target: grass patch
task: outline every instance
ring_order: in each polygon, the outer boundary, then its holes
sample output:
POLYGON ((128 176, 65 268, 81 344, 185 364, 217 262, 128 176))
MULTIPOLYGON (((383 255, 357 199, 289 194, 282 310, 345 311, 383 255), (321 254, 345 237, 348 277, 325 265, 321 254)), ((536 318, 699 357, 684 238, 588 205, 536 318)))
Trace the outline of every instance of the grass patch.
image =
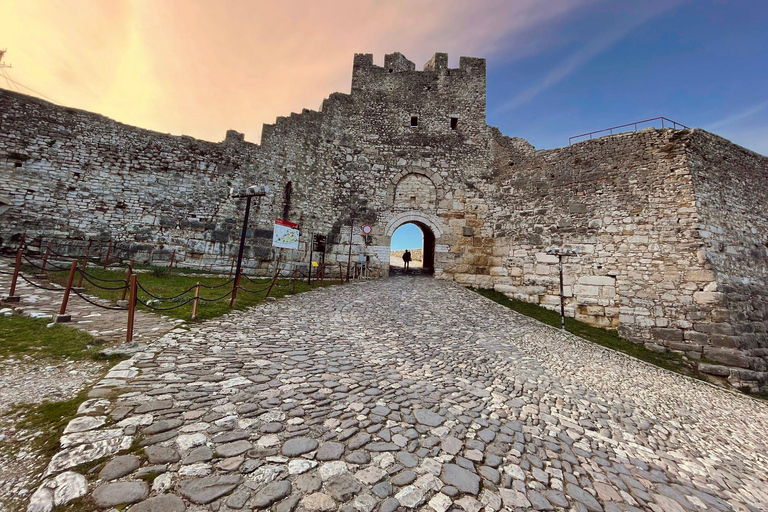
POLYGON ((59 440, 65 428, 71 419, 75 417, 78 408, 87 398, 88 390, 83 390, 71 399, 59 402, 45 402, 37 405, 17 404, 8 412, 12 414, 21 414, 21 418, 16 424, 17 428, 36 433, 35 437, 29 441, 33 450, 49 459, 57 453, 59 446, 59 440))
MULTIPOLYGON (((660 353, 650 350, 644 346, 621 338, 615 330, 608 330, 586 324, 571 318, 565 318, 565 326, 567 331, 586 340, 629 355, 659 367, 702 380, 708 380, 690 364, 685 362, 680 355, 670 352, 660 353)), ((560 328, 561 320, 559 312, 549 310, 540 306, 510 298, 500 292, 489 289, 472 289, 476 292, 500 304, 526 316, 533 318, 553 327, 560 328)))
POLYGON ((103 360, 104 356, 98 355, 100 342, 88 333, 75 328, 60 324, 48 327, 49 320, 41 319, 34 319, 17 315, 9 317, 0 317, 0 357, 21 356, 31 356, 35 358, 82 360, 86 359, 103 360))
MULTIPOLYGON (((212 276, 199 271, 195 276, 183 276, 174 274, 181 271, 186 273, 187 269, 174 269, 172 275, 168 275, 167 267, 155 267, 146 272, 138 273, 138 281, 146 291, 139 289, 138 296, 140 300, 155 308, 157 313, 184 320, 190 320, 192 311, 195 285, 198 281, 209 288, 201 286, 197 315, 198 321, 214 318, 229 312, 229 296, 213 302, 209 301, 225 296, 232 288, 232 284, 226 284, 229 278, 212 276), (155 297, 168 298, 162 300, 155 297)), ((118 270, 89 267, 87 271, 92 282, 84 279, 83 283, 86 293, 114 301, 121 299, 123 295, 122 290, 106 290, 102 288, 119 288, 122 283, 108 281, 125 279, 126 275, 125 270, 118 270)), ((247 291, 239 290, 233 309, 244 309, 263 302, 271 280, 268 278, 251 281, 243 277, 239 285, 247 291)), ((279 298, 292 293, 293 285, 291 279, 279 279, 269 296, 279 298)), ((65 286, 67 278, 66 272, 49 273, 49 280, 65 286)), ((311 289, 304 279, 296 282, 295 292, 300 293, 311 289)), ((150 309, 140 303, 139 309, 150 309)), ((312 288, 320 287, 319 283, 313 283, 312 288)))

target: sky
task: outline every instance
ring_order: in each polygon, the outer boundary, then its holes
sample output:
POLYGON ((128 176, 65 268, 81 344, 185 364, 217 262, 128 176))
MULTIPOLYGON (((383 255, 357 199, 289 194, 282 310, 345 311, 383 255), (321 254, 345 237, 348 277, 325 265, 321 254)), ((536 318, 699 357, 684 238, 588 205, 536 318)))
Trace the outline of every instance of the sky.
POLYGON ((0 50, 7 49, 3 63, 12 65, 0 79, 0 87, 17 89, 68 106, 96 112, 124 123, 168 133, 220 142, 229 128, 245 133, 246 141, 259 142, 262 125, 305 108, 316 109, 331 92, 350 92, 353 53, 374 53, 374 62, 382 66, 385 53, 402 52, 420 68, 436 51, 449 53, 449 65, 457 68, 459 55, 487 58, 487 122, 506 135, 524 137, 539 149, 566 146, 571 136, 659 116, 714 132, 756 152, 768 155, 768 2, 761 0, 644 0, 636 3, 623 0, 403 0, 295 1, 219 0, 0 0, 0 50))

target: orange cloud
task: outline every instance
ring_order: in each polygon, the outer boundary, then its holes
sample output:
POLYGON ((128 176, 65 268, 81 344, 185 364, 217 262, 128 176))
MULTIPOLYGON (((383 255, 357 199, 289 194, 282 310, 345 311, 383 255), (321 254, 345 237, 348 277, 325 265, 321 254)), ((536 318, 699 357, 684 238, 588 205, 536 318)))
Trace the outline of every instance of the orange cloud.
POLYGON ((552 0, 548 2, 495 0, 469 3, 463 0, 431 1, 303 1, 285 2, 238 0, 215 2, 200 0, 115 1, 81 0, 54 1, 4 0, 0 7, 0 47, 7 47, 6 61, 12 62, 11 77, 61 104, 101 113, 124 123, 165 132, 190 135, 217 142, 229 128, 245 132, 247 140, 258 141, 263 123, 272 123, 276 117, 306 108, 316 109, 332 91, 349 92, 353 53, 374 53, 377 64, 383 62, 383 54, 399 50, 420 66, 436 51, 449 52, 453 66, 461 54, 511 60, 523 54, 520 46, 507 46, 536 26, 558 20, 587 1, 552 0))

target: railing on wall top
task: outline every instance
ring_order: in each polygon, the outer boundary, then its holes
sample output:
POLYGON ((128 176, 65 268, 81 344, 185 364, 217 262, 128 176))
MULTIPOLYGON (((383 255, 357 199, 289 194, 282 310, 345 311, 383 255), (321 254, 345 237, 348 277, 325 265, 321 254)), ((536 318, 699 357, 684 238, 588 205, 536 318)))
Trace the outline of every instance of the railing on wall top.
POLYGON ((599 136, 612 135, 616 129, 619 133, 629 131, 627 128, 632 127, 632 131, 638 131, 638 125, 653 123, 660 123, 662 129, 667 128, 679 129, 678 127, 685 129, 690 129, 689 127, 677 122, 671 120, 665 117, 656 117, 653 118, 603 129, 569 137, 569 145, 571 145, 575 139, 587 137, 591 139, 597 134, 609 132, 599 136))

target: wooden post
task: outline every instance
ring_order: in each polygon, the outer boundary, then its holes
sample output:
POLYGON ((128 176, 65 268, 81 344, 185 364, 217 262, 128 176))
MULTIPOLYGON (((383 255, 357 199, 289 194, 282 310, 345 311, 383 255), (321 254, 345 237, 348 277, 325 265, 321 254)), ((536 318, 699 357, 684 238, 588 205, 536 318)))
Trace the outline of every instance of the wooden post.
POLYGON ((279 266, 280 259, 279 257, 276 263, 276 270, 269 288, 265 296, 265 299, 269 297, 278 277, 280 271, 279 266))
POLYGON ((169 275, 171 275, 171 273, 175 259, 175 255, 176 251, 174 248, 170 261, 169 268, 169 275))
POLYGON ((196 284, 194 302, 193 300, 193 305, 191 319, 192 321, 196 321, 200 290, 200 284, 199 280, 196 284))
POLYGON ((121 300, 125 300, 126 295, 130 286, 130 282, 132 274, 132 268, 134 264, 134 260, 130 260, 129 266, 127 270, 126 277, 126 285, 123 289, 121 300))
POLYGON ((130 294, 128 314, 128 320, 126 338, 126 343, 130 343, 133 337, 134 323, 135 311, 137 300, 137 275, 132 275, 130 279, 130 294))
POLYGON ((41 266, 41 273, 45 274, 48 259, 50 255, 51 246, 51 242, 50 241, 47 245, 46 251, 43 258, 41 266))
POLYGON ((229 276, 229 278, 231 278, 234 270, 235 264, 237 257, 236 255, 233 255, 232 260, 229 276))
POLYGON ((16 287, 22 261, 23 250, 20 246, 17 252, 15 263, 14 271, 11 284, 9 295, 5 302, 20 302, 20 297, 15 296, 16 287))
POLYGON ((231 307, 232 309, 236 298, 240 280, 242 273, 242 269, 240 269, 240 271, 235 278, 229 306, 231 310, 231 307))
POLYGON ((78 264, 77 260, 73 260, 67 282, 59 313, 60 316, 66 314, 66 310, 69 298, 78 264))
POLYGON ((111 254, 112 248, 112 242, 110 239, 106 255, 104 259, 103 265, 104 269, 106 269, 109 263, 109 259, 111 254))
POLYGON ((342 284, 344 283, 343 275, 343 271, 341 262, 338 262, 339 266, 339 269, 340 273, 339 273, 341 285, 342 284))
POLYGON ((295 294, 295 290, 298 276, 298 268, 295 268, 293 273, 292 294, 295 294))
POLYGON ((90 251, 90 242, 89 245, 86 251, 78 283, 77 287, 80 288, 82 287, 85 272, 87 267, 90 251))

